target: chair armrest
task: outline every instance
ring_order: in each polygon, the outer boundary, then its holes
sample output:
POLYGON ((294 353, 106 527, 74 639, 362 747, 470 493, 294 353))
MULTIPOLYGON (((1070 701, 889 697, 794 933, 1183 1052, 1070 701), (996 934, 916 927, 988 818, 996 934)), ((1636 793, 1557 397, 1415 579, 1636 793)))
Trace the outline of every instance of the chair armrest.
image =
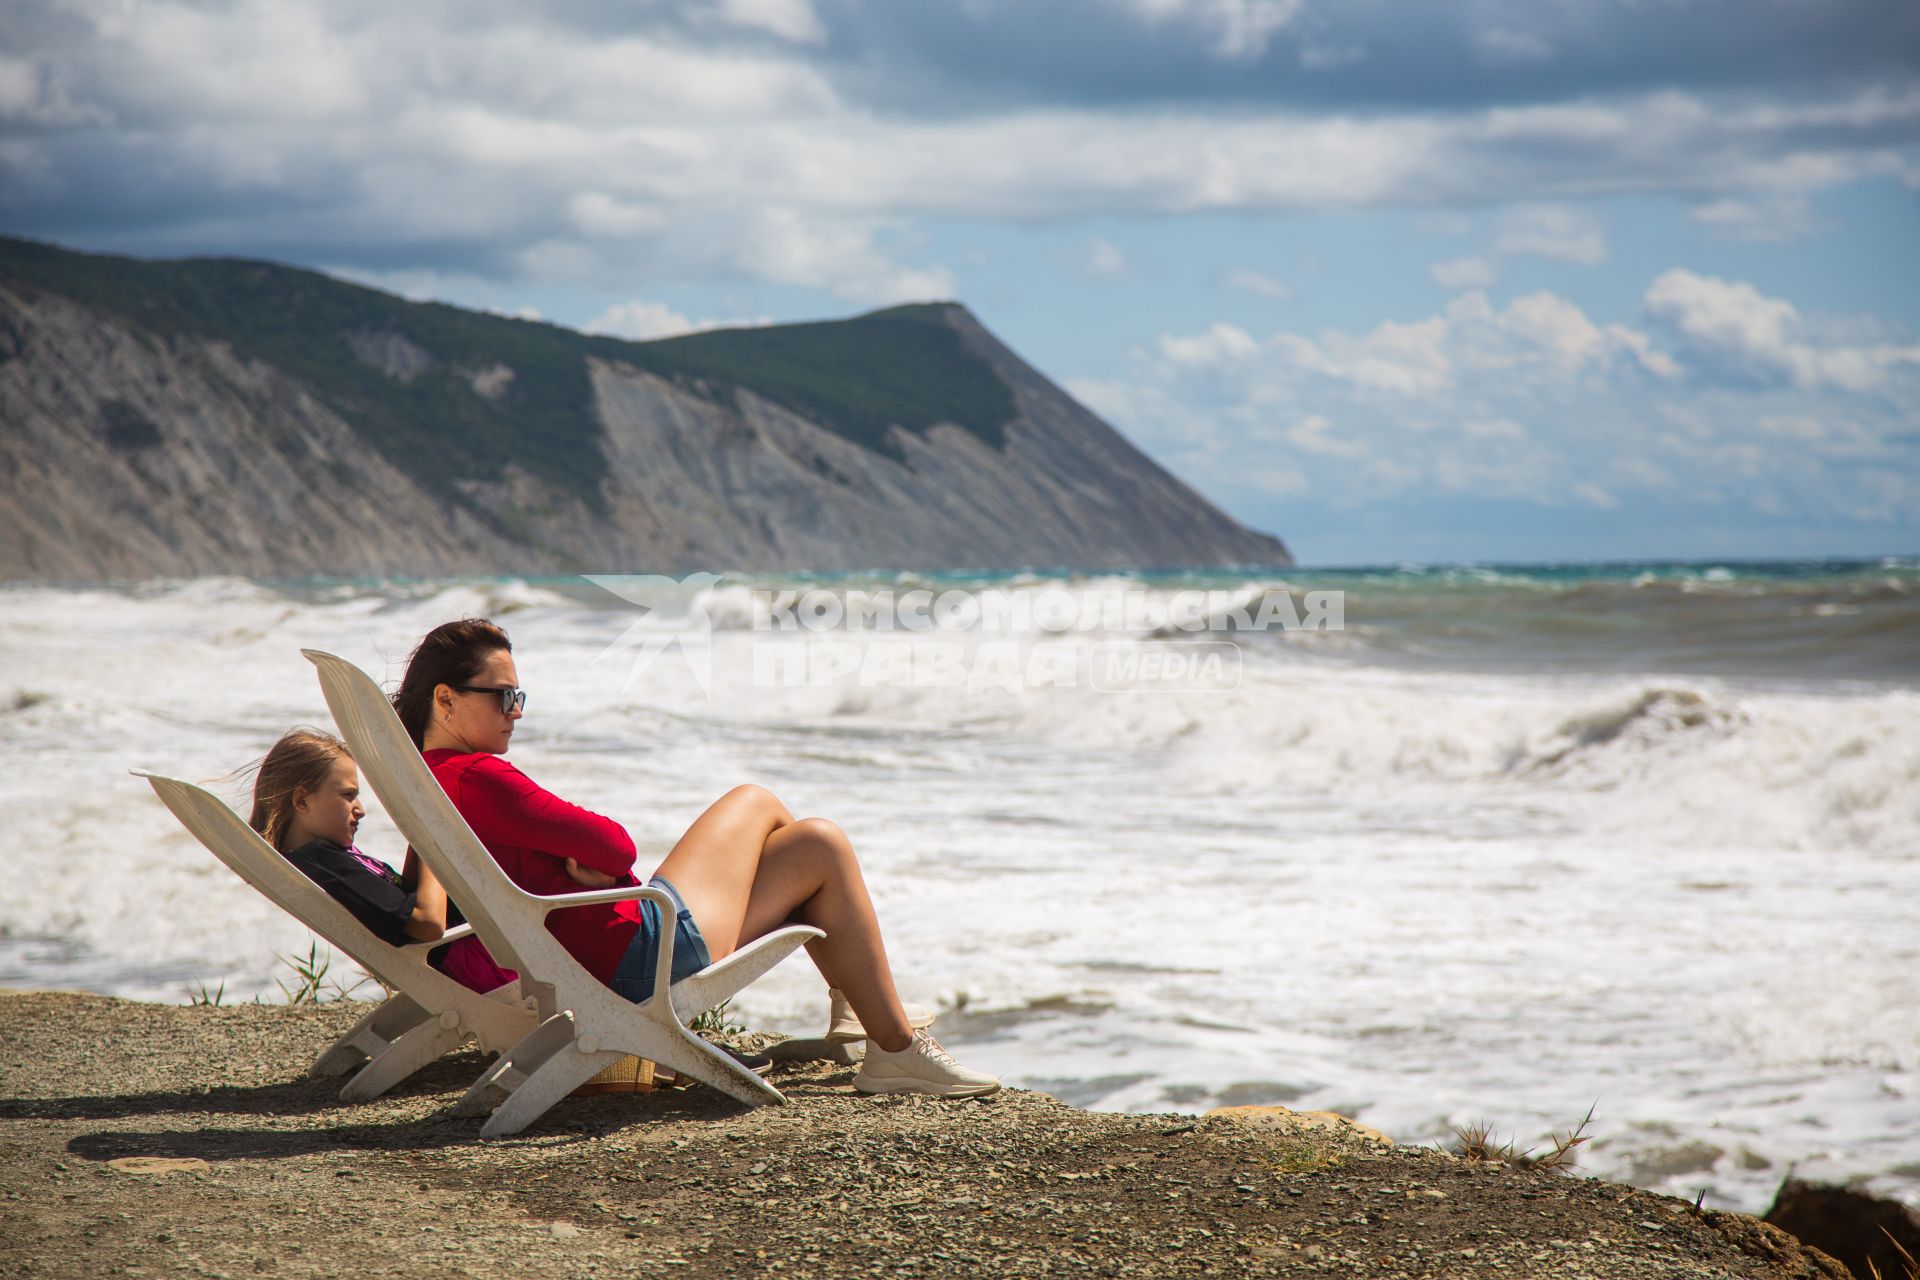
POLYGON ((447 930, 437 939, 429 940, 413 940, 404 945, 403 950, 410 951, 415 948, 435 948, 459 940, 472 934, 474 930, 470 924, 463 924, 447 930))
POLYGON ((637 885, 551 896, 525 894, 524 896, 540 906, 544 914, 560 908, 601 904, 649 897, 669 913, 677 911, 677 904, 661 890, 644 885, 637 885))

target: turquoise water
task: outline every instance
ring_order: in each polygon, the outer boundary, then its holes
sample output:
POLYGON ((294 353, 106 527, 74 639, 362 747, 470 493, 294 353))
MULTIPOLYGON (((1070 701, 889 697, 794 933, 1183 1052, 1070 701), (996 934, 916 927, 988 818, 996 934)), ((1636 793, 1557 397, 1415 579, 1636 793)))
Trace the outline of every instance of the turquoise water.
MULTIPOLYGON (((1758 678, 1778 682, 1856 681, 1904 686, 1920 683, 1920 555, 1853 560, 1669 561, 1300 567, 1282 572, 1176 568, 1114 572, 1035 568, 1015 572, 919 571, 727 575, 721 584, 816 587, 832 590, 924 587, 932 591, 1136 586, 1154 592, 1197 590, 1240 591, 1258 587, 1345 592, 1345 631, 1338 639, 1300 633, 1239 638, 1274 645, 1280 657, 1411 669, 1551 673, 1666 673, 1758 678)), ((308 579, 280 585, 296 595, 319 596, 375 590, 406 596, 440 591, 451 579, 308 579)), ((574 576, 478 580, 522 582, 556 592, 586 609, 628 609, 627 603, 574 576)))

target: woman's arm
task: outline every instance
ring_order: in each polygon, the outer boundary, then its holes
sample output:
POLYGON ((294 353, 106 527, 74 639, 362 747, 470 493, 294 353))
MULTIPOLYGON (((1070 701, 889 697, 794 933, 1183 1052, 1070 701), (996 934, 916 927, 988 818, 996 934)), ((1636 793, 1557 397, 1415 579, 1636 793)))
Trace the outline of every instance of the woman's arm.
POLYGON ((459 810, 483 842, 538 850, 560 859, 573 859, 578 867, 618 879, 630 875, 637 853, 631 837, 618 822, 552 795, 499 756, 487 755, 476 761, 460 778, 459 810))

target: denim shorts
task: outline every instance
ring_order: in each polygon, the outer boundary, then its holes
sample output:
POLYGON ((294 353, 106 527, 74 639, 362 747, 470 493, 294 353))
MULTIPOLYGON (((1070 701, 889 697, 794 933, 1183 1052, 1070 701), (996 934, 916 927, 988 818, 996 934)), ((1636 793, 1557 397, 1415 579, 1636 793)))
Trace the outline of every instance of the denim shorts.
MULTIPOLYGON (((653 993, 661 932, 662 909, 656 902, 642 898, 638 903, 642 918, 640 926, 623 956, 609 985, 616 993, 635 1003, 645 1002, 653 993)), ((654 875, 647 885, 664 891, 677 905, 671 976, 671 982, 676 983, 709 966, 710 960, 705 942, 689 910, 675 887, 664 876, 654 875)))

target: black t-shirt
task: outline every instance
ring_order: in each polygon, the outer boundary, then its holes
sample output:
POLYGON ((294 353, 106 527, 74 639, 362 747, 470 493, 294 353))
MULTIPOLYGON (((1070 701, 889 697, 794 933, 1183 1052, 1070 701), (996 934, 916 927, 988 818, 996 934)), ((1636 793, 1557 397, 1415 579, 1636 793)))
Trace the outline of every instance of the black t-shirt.
POLYGON ((384 876, 372 870, 345 848, 326 838, 317 838, 285 853, 286 859, 349 910, 368 930, 393 946, 405 946, 415 941, 404 930, 415 906, 416 895, 391 868, 384 876))

